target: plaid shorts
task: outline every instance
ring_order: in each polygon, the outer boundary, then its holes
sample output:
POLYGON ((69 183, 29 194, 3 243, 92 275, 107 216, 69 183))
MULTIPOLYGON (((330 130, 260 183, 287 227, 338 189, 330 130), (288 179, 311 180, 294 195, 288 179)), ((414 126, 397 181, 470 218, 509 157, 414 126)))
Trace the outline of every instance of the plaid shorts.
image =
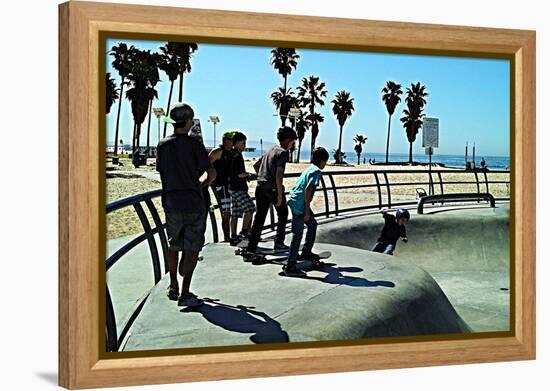
POLYGON ((174 251, 181 251, 185 250, 197 252, 201 251, 205 241, 206 221, 206 217, 205 213, 182 213, 184 212, 169 210, 171 211, 165 211, 166 219, 166 230, 168 238, 169 250, 174 251))
POLYGON ((228 185, 221 186, 212 186, 219 208, 222 213, 229 213, 231 206, 231 197, 228 185))
POLYGON ((231 191, 231 216, 240 218, 245 214, 249 213, 253 213, 255 210, 255 204, 250 196, 247 191, 231 191))

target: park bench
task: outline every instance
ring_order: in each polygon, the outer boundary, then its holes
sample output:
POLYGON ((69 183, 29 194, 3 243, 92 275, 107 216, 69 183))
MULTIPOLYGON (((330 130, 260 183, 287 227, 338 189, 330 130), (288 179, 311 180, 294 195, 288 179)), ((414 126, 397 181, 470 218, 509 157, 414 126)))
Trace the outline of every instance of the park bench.
POLYGON ((480 202, 481 200, 489 202, 491 207, 495 208, 495 200, 494 196, 489 193, 448 193, 446 194, 427 195, 419 197, 417 209, 417 214, 423 214, 424 205, 427 203, 444 202, 462 202, 473 201, 480 202))

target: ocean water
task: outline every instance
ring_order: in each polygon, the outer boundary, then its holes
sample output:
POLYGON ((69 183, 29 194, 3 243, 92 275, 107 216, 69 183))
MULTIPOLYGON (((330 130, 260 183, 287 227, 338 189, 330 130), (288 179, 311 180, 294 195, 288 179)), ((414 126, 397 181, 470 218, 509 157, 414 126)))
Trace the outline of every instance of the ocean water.
MULTIPOLYGON (((465 155, 459 155, 433 154, 432 157, 432 163, 441 163, 448 167, 465 168, 465 155)), ((510 157, 496 156, 476 155, 476 166, 478 166, 483 157, 489 169, 510 169, 510 157)), ((376 163, 380 163, 385 161, 385 153, 368 152, 361 154, 361 164, 364 157, 368 163, 368 159, 375 159, 376 163)), ((390 153, 389 158, 390 162, 408 162, 409 157, 408 153, 390 153)), ((416 162, 429 163, 429 157, 423 153, 413 154, 413 160, 416 162)), ((346 156, 345 160, 351 164, 357 164, 357 156, 355 152, 345 152, 346 156)), ((258 148, 255 152, 244 152, 245 158, 258 158, 262 155, 258 148)), ((309 151, 301 151, 301 161, 308 161, 309 157, 309 151)), ((471 154, 468 160, 472 160, 471 154)))

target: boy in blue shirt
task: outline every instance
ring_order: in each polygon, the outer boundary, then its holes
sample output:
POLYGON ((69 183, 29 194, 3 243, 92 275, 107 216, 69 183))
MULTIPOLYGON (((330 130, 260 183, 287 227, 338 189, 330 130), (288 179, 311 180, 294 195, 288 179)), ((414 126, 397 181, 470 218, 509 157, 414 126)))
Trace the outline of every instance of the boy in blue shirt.
POLYGON ((287 265, 283 269, 283 273, 288 276, 300 277, 306 275, 303 271, 297 268, 296 264, 300 245, 303 236, 304 226, 305 224, 307 227, 306 239, 299 259, 312 261, 315 267, 319 262, 319 258, 312 250, 315 240, 317 226, 317 222, 311 209, 310 204, 312 200, 316 189, 322 176, 322 170, 326 165, 329 155, 326 149, 319 147, 313 150, 312 159, 312 163, 302 174, 295 185, 290 192, 288 200, 288 204, 292 212, 292 238, 287 265))

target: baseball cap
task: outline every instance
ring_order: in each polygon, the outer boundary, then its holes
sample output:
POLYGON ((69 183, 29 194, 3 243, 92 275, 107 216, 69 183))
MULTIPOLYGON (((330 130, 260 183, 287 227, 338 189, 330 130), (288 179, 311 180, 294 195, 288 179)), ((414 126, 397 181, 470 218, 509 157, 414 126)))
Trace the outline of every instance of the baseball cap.
POLYGON ((180 123, 184 123, 193 118, 194 116, 194 112, 192 108, 188 105, 183 103, 176 103, 171 109, 168 116, 164 117, 164 122, 172 124, 180 123))

